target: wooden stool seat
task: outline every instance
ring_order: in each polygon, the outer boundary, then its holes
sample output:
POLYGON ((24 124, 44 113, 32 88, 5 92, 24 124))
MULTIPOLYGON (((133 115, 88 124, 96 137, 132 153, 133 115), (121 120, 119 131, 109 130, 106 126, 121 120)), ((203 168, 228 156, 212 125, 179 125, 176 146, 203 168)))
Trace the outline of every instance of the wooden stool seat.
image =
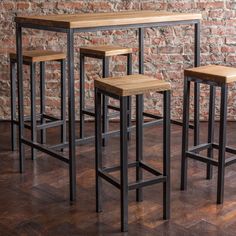
POLYGON ((95 82, 95 87, 114 94, 120 96, 129 96, 141 94, 152 91, 163 91, 170 90, 172 85, 168 82, 160 80, 158 80, 149 76, 140 74, 135 74, 137 75, 129 75, 121 77, 112 77, 104 79, 96 79, 95 82))
POLYGON ((96 45, 98 46, 81 47, 80 49, 80 53, 94 55, 100 56, 104 56, 108 57, 109 56, 124 55, 132 53, 132 48, 128 48, 119 46, 107 45, 96 45))
MULTIPOLYGON (((49 50, 33 50, 29 51, 23 51, 23 61, 26 62, 30 63, 39 62, 54 61, 58 60, 62 60, 66 58, 66 54, 62 52, 57 52, 49 50)), ((10 53, 9 55, 11 60, 17 60, 17 54, 15 53, 10 53)))
POLYGON ((208 66, 204 66, 188 69, 187 68, 184 72, 184 75, 187 76, 191 77, 195 77, 204 81, 211 81, 216 83, 221 84, 231 83, 236 81, 236 68, 229 67, 217 65, 206 65, 208 66))

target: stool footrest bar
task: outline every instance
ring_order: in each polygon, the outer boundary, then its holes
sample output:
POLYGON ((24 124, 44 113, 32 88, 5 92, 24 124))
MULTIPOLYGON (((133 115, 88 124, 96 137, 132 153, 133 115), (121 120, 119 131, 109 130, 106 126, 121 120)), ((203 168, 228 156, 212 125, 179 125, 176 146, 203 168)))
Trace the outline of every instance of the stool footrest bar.
POLYGON ((236 155, 235 155, 231 157, 230 157, 225 160, 225 166, 230 166, 232 164, 236 163, 236 155))
POLYGON ((120 111, 120 108, 112 105, 108 105, 108 109, 115 110, 116 111, 120 111))
POLYGON ((194 146, 188 149, 188 152, 195 152, 196 153, 204 150, 210 148, 212 148, 212 144, 210 143, 205 143, 203 144, 199 144, 201 145, 194 146))
POLYGON ((63 120, 56 120, 58 121, 53 121, 46 123, 38 125, 36 127, 38 130, 43 129, 50 128, 58 126, 61 126, 63 124, 63 120))
POLYGON ((82 114, 95 117, 95 113, 93 108, 89 109, 84 109, 82 110, 82 114))
POLYGON ((153 174, 154 175, 159 176, 163 174, 161 173, 152 167, 142 161, 140 161, 140 167, 153 174))
POLYGON ((111 175, 107 173, 102 172, 104 171, 99 170, 98 173, 99 176, 107 181, 111 184, 119 189, 120 189, 120 184, 118 180, 111 175))
POLYGON ((130 184, 129 183, 128 189, 130 190, 137 189, 152 185, 158 183, 164 182, 166 181, 166 177, 162 175, 159 176, 148 180, 141 180, 137 182, 130 184))
POLYGON ((22 142, 27 145, 36 149, 49 155, 66 163, 69 163, 69 159, 65 158, 62 154, 57 153, 56 151, 52 150, 48 147, 45 145, 33 142, 27 139, 23 138, 22 137, 22 142))
MULTIPOLYGON (((158 115, 150 114, 152 113, 143 112, 143 116, 159 120, 163 119, 163 117, 158 115)), ((171 123, 177 125, 182 126, 182 122, 181 121, 171 120, 171 123)), ((189 128, 192 129, 194 128, 194 125, 190 124, 189 123, 189 128)))
MULTIPOLYGON (((233 147, 226 146, 225 151, 229 153, 236 154, 236 148, 231 148, 233 147)), ((219 149, 219 144, 213 143, 212 146, 213 148, 218 149, 219 149)))
MULTIPOLYGON (((31 126, 29 124, 25 123, 24 122, 24 127, 28 129, 31 129, 31 126)), ((14 123, 12 124, 19 125, 19 121, 15 120, 11 121, 14 123)), ((26 120, 25 122, 27 122, 26 120)))
POLYGON ((58 118, 50 115, 44 114, 42 114, 42 118, 43 118, 53 121, 57 121, 61 119, 58 118))
POLYGON ((186 151, 186 157, 200 161, 204 163, 211 164, 211 165, 218 166, 218 161, 214 160, 215 159, 210 158, 194 153, 192 153, 188 151, 187 153, 186 151))
MULTIPOLYGON (((103 172, 108 173, 118 171, 120 170, 120 166, 116 166, 118 165, 114 166, 108 167, 102 169, 103 172)), ((133 162, 128 164, 128 168, 137 167, 139 166, 139 163, 137 162, 133 162)))

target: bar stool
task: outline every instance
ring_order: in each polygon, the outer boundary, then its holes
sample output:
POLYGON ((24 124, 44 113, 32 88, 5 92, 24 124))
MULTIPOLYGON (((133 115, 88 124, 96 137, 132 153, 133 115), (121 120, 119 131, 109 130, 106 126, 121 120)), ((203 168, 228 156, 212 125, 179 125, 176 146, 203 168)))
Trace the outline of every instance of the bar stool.
MULTIPOLYGON (((127 48, 119 46, 107 45, 100 45, 96 46, 82 47, 80 49, 80 138, 83 139, 84 137, 84 125, 85 115, 95 117, 94 108, 89 109, 85 107, 85 74, 84 63, 85 57, 96 58, 102 60, 102 74, 103 78, 109 77, 109 63, 110 57, 115 56, 127 56, 127 73, 128 75, 132 74, 132 48, 127 48)), ((103 96, 103 133, 108 132, 109 126, 109 118, 117 114, 118 113, 108 114, 108 109, 119 111, 119 108, 115 106, 109 105, 108 97, 103 96)), ((128 110, 129 108, 128 117, 128 122, 131 127, 131 96, 128 99, 128 110)), ((103 140, 103 145, 105 145, 107 140, 105 137, 103 140)), ((130 131, 129 136, 130 138, 130 131)))
POLYGON ((183 125, 182 148, 181 180, 181 190, 186 190, 187 186, 187 161, 189 157, 207 164, 207 179, 212 179, 212 167, 216 165, 218 169, 217 192, 217 204, 222 204, 224 195, 224 177, 225 167, 226 167, 236 162, 236 157, 234 156, 225 159, 225 152, 227 152, 236 155, 236 149, 226 146, 226 133, 227 111, 227 104, 228 84, 236 81, 236 69, 228 67, 215 65, 209 65, 185 70, 184 73, 185 77, 184 94, 183 115, 183 125), (190 83, 192 82, 206 84, 210 85, 209 110, 208 135, 208 142, 188 148, 188 132, 189 112, 190 88, 190 83), (215 108, 215 88, 220 86, 221 90, 220 117, 219 138, 219 142, 218 144, 214 142, 214 130, 215 108), (213 159, 213 149, 218 149, 218 160, 213 159), (207 155, 205 156, 199 153, 204 150, 207 150, 207 155))
POLYGON ((102 191, 101 184, 101 180, 104 179, 116 187, 120 190, 121 206, 121 231, 128 231, 128 191, 136 189, 136 201, 142 201, 142 188, 151 185, 158 183, 163 183, 163 206, 164 204, 163 215, 163 219, 169 219, 170 215, 170 92, 171 86, 169 82, 162 81, 143 75, 128 75, 128 76, 95 80, 95 95, 96 133, 95 131, 96 139, 96 208, 97 212, 102 212, 101 199, 102 191), (162 92, 164 98, 163 115, 163 174, 144 162, 143 159, 143 94, 152 91, 162 92), (102 161, 102 131, 101 124, 102 120, 101 103, 101 97, 104 95, 111 97, 120 101, 120 166, 104 167, 102 161), (128 130, 127 111, 128 109, 127 104, 128 96, 136 95, 136 162, 128 163, 128 151, 127 134, 128 130), (136 182, 130 183, 128 181, 128 168, 132 167, 136 167, 136 182), (143 179, 142 168, 155 176, 147 180, 143 179), (114 171, 120 171, 120 180, 113 177, 110 173, 114 171))
MULTIPOLYGON (((66 142, 66 90, 65 67, 65 60, 66 56, 64 53, 47 50, 34 50, 30 51, 23 51, 23 64, 30 66, 30 78, 31 100, 31 116, 24 116, 25 128, 31 129, 31 138, 34 143, 37 139, 37 130, 41 130, 41 142, 42 144, 46 143, 46 129, 57 126, 61 126, 61 141, 62 143, 66 142), (45 109, 45 63, 51 61, 58 61, 61 66, 61 117, 57 118, 50 115, 46 114, 45 109), (36 115, 36 101, 35 72, 37 63, 41 64, 40 65, 40 113, 36 115), (37 119, 40 119, 40 124, 37 124, 37 119), (31 126, 27 122, 31 121, 31 126), (51 122, 46 122, 49 120, 51 122)), ((10 53, 10 64, 11 96, 11 124, 12 150, 14 151, 16 148, 16 129, 19 123, 16 114, 16 63, 17 57, 16 53, 10 53)), ((34 147, 32 150, 32 159, 34 159, 35 153, 34 147)))

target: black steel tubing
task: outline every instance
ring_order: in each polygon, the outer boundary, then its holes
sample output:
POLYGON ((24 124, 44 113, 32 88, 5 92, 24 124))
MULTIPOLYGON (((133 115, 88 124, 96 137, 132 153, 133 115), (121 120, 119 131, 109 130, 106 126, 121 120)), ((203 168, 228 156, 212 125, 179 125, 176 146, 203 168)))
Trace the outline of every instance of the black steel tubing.
POLYGON ((61 143, 66 143, 66 62, 65 60, 61 60, 61 119, 63 123, 61 126, 61 143))
POLYGON ((76 197, 76 159, 75 138, 75 104, 74 83, 74 31, 73 29, 69 29, 67 35, 67 49, 68 77, 68 105, 69 113, 68 111, 69 117, 69 132, 68 137, 69 135, 69 162, 70 192, 70 199, 71 201, 75 201, 76 197))
POLYGON ((189 110, 190 92, 190 82, 187 77, 185 77, 184 81, 184 85, 183 104, 183 120, 182 139, 182 151, 181 170, 181 187, 180 185, 181 190, 186 190, 187 186, 187 166, 188 162, 187 158, 186 153, 188 150, 188 135, 189 125, 188 127, 189 121, 189 110))
POLYGON ((102 205, 101 207, 102 201, 102 193, 101 195, 102 187, 102 183, 101 176, 99 176, 99 169, 102 169, 102 126, 101 128, 102 120, 102 114, 101 112, 102 108, 101 93, 98 92, 97 88, 95 88, 95 155, 96 175, 96 212, 101 212, 102 210, 102 205))
POLYGON ((85 95, 85 83, 84 66, 84 56, 81 52, 80 57, 80 139, 84 138, 84 114, 83 110, 85 109, 85 103, 84 99, 85 95))
MULTIPOLYGON (((36 119, 36 93, 35 74, 36 64, 34 63, 33 62, 30 66, 30 81, 31 99, 31 138, 32 142, 37 142, 37 138, 36 119)), ((32 148, 31 146, 31 159, 33 160, 35 159, 36 151, 33 146, 32 148)))
MULTIPOLYGON (((138 162, 142 161, 143 157, 143 101, 143 95, 136 95, 136 162, 138 162)), ((136 191, 136 201, 140 202, 143 201, 143 195, 142 188, 138 188, 136 191)), ((137 168, 136 166, 136 181, 141 181, 143 177, 142 169, 138 166, 137 168)))
POLYGON ((11 139, 12 151, 15 151, 16 149, 16 129, 17 127, 15 121, 16 123, 16 63, 10 61, 10 72, 11 90, 11 139))
POLYGON ((170 134, 171 136, 170 127, 171 126, 170 119, 170 91, 165 91, 163 95, 164 96, 163 117, 164 121, 163 126, 163 174, 166 178, 166 180, 163 184, 163 218, 166 220, 170 218, 170 134))
MULTIPOLYGON (((109 98, 107 96, 103 95, 102 98, 103 102, 102 107, 103 111, 102 112, 103 117, 102 122, 102 132, 106 134, 109 128, 109 124, 108 109, 109 98)), ((109 77, 109 57, 105 56, 103 59, 103 64, 102 62, 103 68, 102 70, 103 74, 103 78, 105 78, 109 77)), ((105 146, 106 145, 108 140, 107 137, 104 137, 103 140, 103 146, 105 146)))
MULTIPOLYGON (((45 82, 45 62, 40 62, 40 106, 41 120, 41 124, 44 124, 45 122, 45 117, 42 115, 45 114, 45 82)), ((44 144, 46 143, 46 129, 42 129, 40 133, 41 139, 41 143, 44 144)))
MULTIPOLYGON (((209 107, 209 111, 208 128, 208 143, 214 143, 214 126, 215 108, 215 86, 210 86, 210 90, 209 107)), ((213 174, 213 170, 212 166, 208 164, 207 167, 207 173, 206 177, 207 179, 211 179, 213 174)), ((207 151, 207 155, 209 158, 213 158, 213 147, 211 146, 207 151)))
POLYGON ((225 166, 225 157, 226 137, 226 131, 227 111, 227 101, 228 89, 228 85, 226 84, 221 86, 221 95, 220 114, 220 120, 219 139, 219 149, 218 166, 218 170, 217 189, 217 204, 222 204, 224 199, 224 175, 225 169, 224 164, 225 166))
POLYGON ((127 103, 127 97, 121 97, 120 100, 120 107, 121 111, 120 116, 120 165, 121 167, 120 178, 121 192, 120 190, 121 204, 121 231, 124 232, 128 231, 128 143, 127 130, 128 126, 127 119, 127 108, 128 110, 127 103))
POLYGON ((16 24, 16 39, 17 59, 17 71, 18 91, 18 107, 19 127, 18 125, 19 134, 18 132, 19 138, 19 165, 20 173, 23 173, 24 171, 24 147, 21 139, 24 137, 24 118, 23 99, 23 68, 22 63, 23 65, 22 46, 22 27, 18 24, 16 24))

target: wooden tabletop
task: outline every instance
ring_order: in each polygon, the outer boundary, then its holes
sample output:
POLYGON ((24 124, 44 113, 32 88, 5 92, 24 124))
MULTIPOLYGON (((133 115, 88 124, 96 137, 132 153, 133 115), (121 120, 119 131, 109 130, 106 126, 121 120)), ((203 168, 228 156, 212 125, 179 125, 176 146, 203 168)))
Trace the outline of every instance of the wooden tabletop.
POLYGON ((30 16, 20 16, 15 18, 15 22, 20 23, 24 23, 31 24, 39 26, 44 26, 62 28, 89 28, 109 26, 114 26, 134 24, 158 23, 163 22, 174 22, 178 21, 199 20, 201 19, 201 14, 195 13, 177 13, 158 11, 124 11, 122 12, 98 13, 74 14, 66 14, 52 15, 30 16))

